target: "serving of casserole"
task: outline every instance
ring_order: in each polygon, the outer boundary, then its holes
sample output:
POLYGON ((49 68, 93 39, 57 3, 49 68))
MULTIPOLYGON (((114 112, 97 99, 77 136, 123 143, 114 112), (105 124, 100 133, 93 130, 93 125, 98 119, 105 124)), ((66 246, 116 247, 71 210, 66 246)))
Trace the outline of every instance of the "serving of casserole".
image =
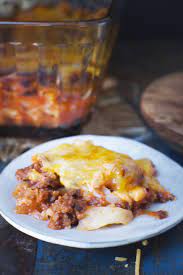
POLYGON ((74 226, 82 230, 94 230, 106 226, 114 224, 127 224, 138 215, 147 214, 160 219, 166 218, 168 214, 166 211, 149 211, 148 206, 155 202, 164 202, 176 199, 173 195, 168 191, 158 182, 156 169, 151 160, 146 158, 142 159, 134 159, 127 155, 116 152, 96 145, 90 140, 74 140, 74 142, 61 144, 42 153, 37 153, 32 156, 32 163, 30 166, 17 170, 16 177, 19 182, 12 195, 16 198, 16 213, 32 215, 37 218, 43 220, 48 221, 48 227, 52 229, 59 229, 70 228, 74 226))

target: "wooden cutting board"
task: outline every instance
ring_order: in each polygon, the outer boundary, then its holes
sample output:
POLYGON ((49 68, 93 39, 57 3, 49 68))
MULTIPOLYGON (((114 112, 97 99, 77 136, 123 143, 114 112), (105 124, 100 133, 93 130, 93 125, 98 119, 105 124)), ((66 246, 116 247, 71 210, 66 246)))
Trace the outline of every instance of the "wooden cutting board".
POLYGON ((183 73, 174 73, 161 78, 153 82, 147 87, 142 96, 141 103, 141 110, 142 114, 147 122, 160 136, 173 145, 178 149, 183 152, 183 73))

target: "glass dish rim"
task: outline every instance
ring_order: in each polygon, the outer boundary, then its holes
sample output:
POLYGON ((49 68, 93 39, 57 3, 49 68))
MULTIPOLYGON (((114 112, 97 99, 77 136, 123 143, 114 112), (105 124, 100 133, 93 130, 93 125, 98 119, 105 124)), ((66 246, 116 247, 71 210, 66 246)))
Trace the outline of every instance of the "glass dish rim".
POLYGON ((79 20, 75 20, 49 21, 51 22, 45 21, 0 21, 0 27, 5 26, 13 26, 38 27, 67 27, 71 26, 86 27, 92 25, 104 25, 109 23, 112 21, 110 16, 109 16, 99 19, 79 20))

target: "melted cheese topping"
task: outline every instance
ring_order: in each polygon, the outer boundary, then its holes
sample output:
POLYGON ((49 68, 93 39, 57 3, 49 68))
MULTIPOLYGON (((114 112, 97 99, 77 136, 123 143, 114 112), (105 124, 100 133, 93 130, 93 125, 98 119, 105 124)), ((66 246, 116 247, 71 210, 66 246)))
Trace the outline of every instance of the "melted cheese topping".
POLYGON ((89 192, 93 192, 104 186, 108 187, 111 190, 115 190, 117 195, 124 192, 125 189, 130 188, 135 184, 139 184, 142 178, 142 170, 138 166, 134 160, 127 155, 121 154, 96 145, 89 141, 78 141, 72 144, 62 144, 44 153, 35 155, 32 161, 41 161, 45 170, 53 172, 59 175, 61 184, 62 184, 67 188, 80 188, 89 192))

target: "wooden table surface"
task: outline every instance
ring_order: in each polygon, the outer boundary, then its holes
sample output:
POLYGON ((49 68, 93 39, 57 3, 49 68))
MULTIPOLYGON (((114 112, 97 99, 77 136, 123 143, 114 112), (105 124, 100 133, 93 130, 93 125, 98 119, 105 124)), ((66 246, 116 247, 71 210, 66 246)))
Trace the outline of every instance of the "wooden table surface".
POLYGON ((148 123, 162 138, 166 140, 178 149, 183 153, 183 73, 172 73, 158 79, 154 81, 147 87, 143 93, 141 100, 140 108, 143 115, 145 119, 148 123))
MULTIPOLYGON (((136 248, 142 248, 141 274, 156 275, 176 275, 183 274, 183 222, 166 233, 150 239, 148 246, 143 246, 141 242, 115 248, 95 249, 91 250, 70 248, 39 241, 18 231, 0 219, 0 274, 9 275, 13 274, 60 275, 70 274, 87 275, 134 274, 136 248), (128 257, 128 267, 124 268, 124 263, 115 262, 115 256, 128 257)), ((183 166, 183 157, 172 149, 149 129, 145 125, 139 111, 139 102, 142 91, 152 80, 165 74, 177 71, 183 71, 183 42, 177 41, 131 41, 124 43, 116 48, 111 63, 109 77, 105 79, 96 110, 91 121, 85 126, 82 132, 84 134, 99 134, 125 136, 141 141, 155 148, 169 156, 183 166)), ((22 150, 34 146, 35 143, 27 140, 23 142, 12 139, 0 139, 0 169, 4 168, 8 161, 22 150), (13 144, 16 149, 11 152, 8 146, 13 144)))

